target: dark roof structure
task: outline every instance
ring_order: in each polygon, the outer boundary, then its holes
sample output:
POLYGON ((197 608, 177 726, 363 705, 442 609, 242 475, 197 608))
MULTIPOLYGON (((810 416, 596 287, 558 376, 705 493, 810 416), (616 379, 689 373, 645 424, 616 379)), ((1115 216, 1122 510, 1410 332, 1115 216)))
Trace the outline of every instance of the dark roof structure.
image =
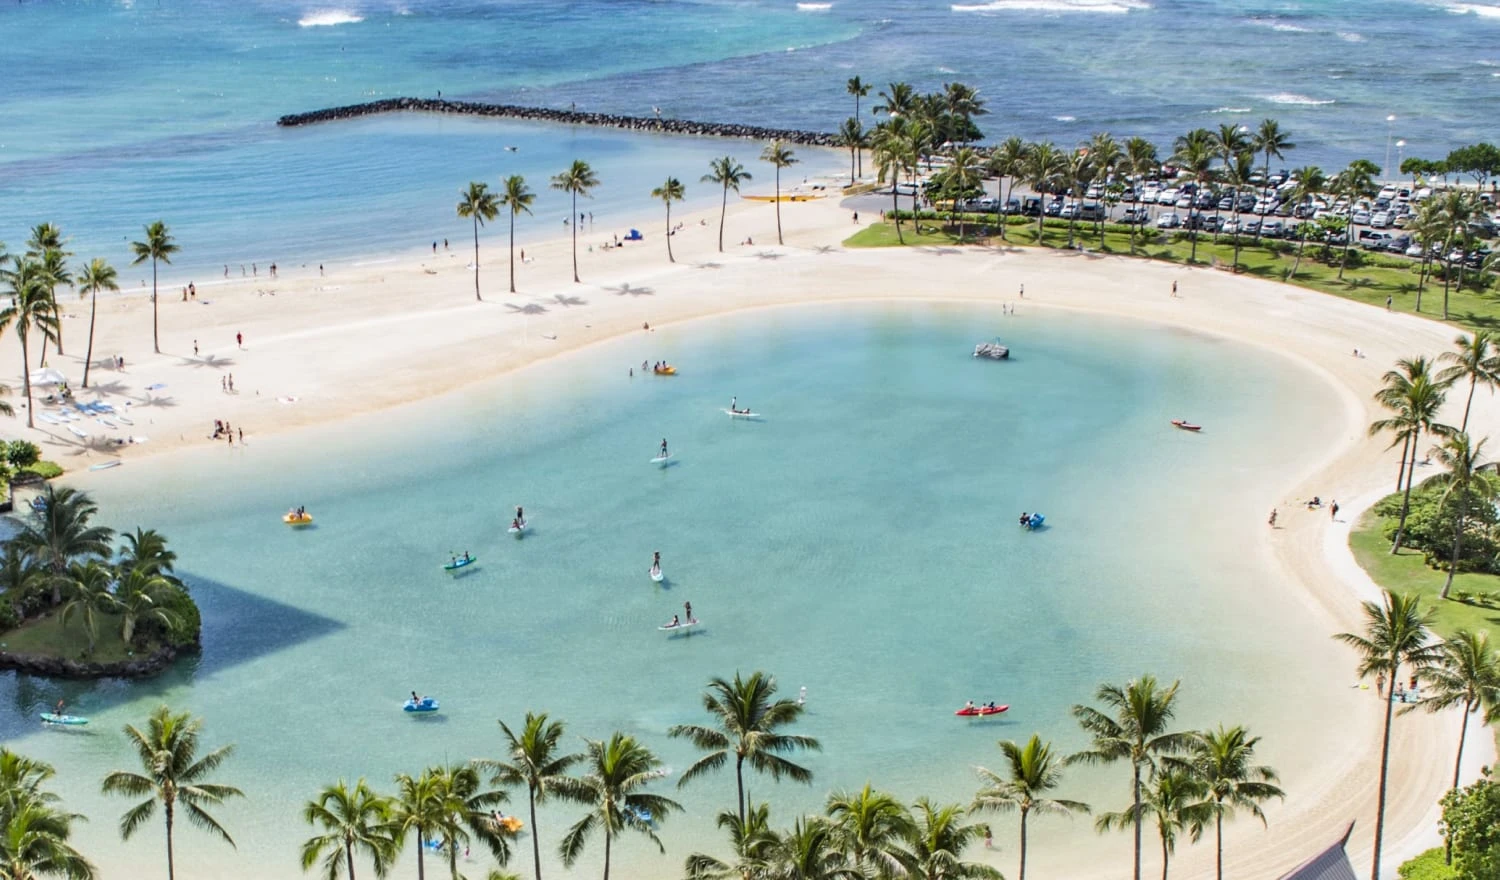
POLYGON ((1352 820, 1340 839, 1323 851, 1282 876, 1279 880, 1358 880, 1346 853, 1345 848, 1354 826, 1352 820))

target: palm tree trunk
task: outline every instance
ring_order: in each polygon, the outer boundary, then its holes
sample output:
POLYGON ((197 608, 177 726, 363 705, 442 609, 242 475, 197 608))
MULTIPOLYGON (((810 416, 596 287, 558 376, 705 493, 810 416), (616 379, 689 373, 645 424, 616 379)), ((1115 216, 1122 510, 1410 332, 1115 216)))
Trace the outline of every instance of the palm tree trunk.
POLYGON ((1460 513, 1457 524, 1451 560, 1445 583, 1440 595, 1440 599, 1447 599, 1454 580, 1457 565, 1461 555, 1461 541, 1466 519, 1466 498, 1460 498, 1460 513))
POLYGON ((745 813, 745 805, 743 781, 742 769, 744 760, 743 756, 737 756, 736 764, 737 798, 739 817, 743 826, 745 813))
POLYGON ((1164 835, 1161 840, 1162 846, 1163 863, 1162 870, 1162 880, 1167 880, 1168 876, 1169 860, 1170 854, 1166 838, 1164 835))
POLYGON ((776 219, 777 223, 778 245, 784 244, 782 237, 782 231, 780 210, 779 187, 779 181, 780 165, 777 165, 775 171, 776 219))
POLYGON ((666 240, 669 257, 669 262, 675 263, 675 259, 672 253, 671 242, 672 232, 670 218, 670 202, 666 203, 666 240))
POLYGON ((1414 480, 1414 471, 1416 463, 1417 450, 1420 438, 1420 427, 1413 439, 1410 457, 1411 461, 1407 476, 1402 508, 1397 532, 1393 544, 1391 555, 1397 555, 1404 539, 1404 529, 1409 510, 1409 500, 1414 480))
POLYGON ((1300 265, 1306 240, 1306 233, 1299 235, 1299 241, 1297 253, 1292 269, 1286 280, 1291 280, 1295 275, 1300 265))
POLYGON ((456 841, 452 840, 446 840, 445 843, 449 850, 450 874, 450 880, 458 880, 459 876, 456 867, 456 841))
POLYGON ((899 174, 893 180, 892 188, 893 204, 893 209, 892 216, 894 220, 898 237, 898 243, 904 245, 904 239, 901 230, 899 218, 898 185, 899 174))
POLYGON ((1140 880, 1141 872, 1142 838, 1141 791, 1140 764, 1133 764, 1133 797, 1134 853, 1133 880, 1140 880))
POLYGON ((479 269, 480 262, 479 257, 478 224, 478 216, 477 211, 474 216, 473 225, 474 247, 475 252, 474 265, 474 279, 475 285, 476 301, 483 301, 480 292, 479 269))
POLYGON ((159 339, 157 275, 157 261, 154 255, 152 259, 153 279, 152 285, 153 327, 153 341, 155 353, 160 353, 159 339))
MULTIPOLYGON (((1475 707, 1472 700, 1465 700, 1457 756, 1455 760, 1454 778, 1452 788, 1458 790, 1460 782, 1460 771, 1466 735, 1466 730, 1469 717, 1475 707)), ((1452 840, 1451 835, 1445 835, 1445 863, 1451 865, 1452 861, 1452 840)))
POLYGON ((34 428, 33 412, 34 408, 29 377, 29 354, 27 350, 27 344, 28 336, 25 323, 17 325, 17 332, 20 338, 23 351, 23 389, 27 404, 27 410, 28 428, 34 428))
POLYGON ((345 846, 346 854, 346 864, 349 880, 356 880, 355 869, 355 865, 353 857, 353 850, 352 843, 346 842, 345 846))
POLYGON ((531 834, 533 841, 533 847, 535 874, 536 880, 541 880, 539 837, 536 824, 535 789, 528 787, 529 797, 529 810, 531 834))
MULTIPOLYGON (((1371 880, 1381 880, 1380 866, 1384 827, 1384 814, 1386 799, 1390 736, 1393 708, 1393 701, 1388 694, 1383 696, 1386 704, 1378 789, 1377 812, 1375 827, 1374 847, 1371 880)), ((1392 688, 1399 677, 1399 663, 1393 663, 1391 670, 1392 688)))
POLYGON ((425 880, 425 866, 424 862, 425 836, 420 831, 417 838, 418 840, 418 880, 425 880))
MULTIPOLYGON (((859 176, 862 176, 862 155, 857 141, 853 148, 855 153, 858 157, 859 161, 859 176)), ((857 122, 860 116, 859 107, 860 97, 856 92, 855 97, 856 110, 855 119, 857 122)))
MULTIPOLYGON (((1008 204, 1011 192, 1013 192, 1014 182, 1014 176, 1008 178, 1010 182, 1007 187, 997 212, 1000 225, 1000 236, 1003 240, 1007 240, 1008 212, 1008 204)), ((1007 178, 1002 176, 1001 183, 1004 184, 1007 178)), ((997 196, 1000 188, 997 184, 997 196)))
POLYGON ((515 255, 514 234, 515 212, 512 210, 510 219, 509 240, 510 257, 509 260, 509 289, 511 293, 516 293, 515 278, 515 255))
MULTIPOLYGON (((1222 812, 1216 812, 1215 818, 1216 828, 1216 880, 1223 880, 1222 855, 1223 855, 1222 840, 1222 812)), ((1222 801, 1220 805, 1222 808, 1222 801)))
POLYGON ((718 249, 721 254, 723 251, 723 235, 727 210, 727 195, 728 185, 726 181, 723 186, 723 190, 721 204, 721 221, 718 239, 718 249))
POLYGON ((576 209, 577 205, 577 190, 572 191, 572 208, 570 216, 570 225, 572 228, 572 254, 574 278, 574 283, 580 283, 578 270, 576 240, 577 236, 578 223, 576 219, 578 213, 576 209))
POLYGON ((1027 825, 1028 813, 1026 809, 1022 809, 1020 819, 1020 838, 1019 861, 1019 880, 1025 880, 1026 859, 1027 849, 1027 825))
POLYGON ((173 806, 169 800, 164 807, 168 870, 168 880, 174 880, 175 872, 173 846, 173 806))
POLYGON ((1477 383, 1477 375, 1471 375, 1471 385, 1466 399, 1466 403, 1460 429, 1460 433, 1466 432, 1467 424, 1477 383))
POLYGON ((851 164, 850 173, 850 186, 854 186, 856 179, 856 148, 852 144, 850 148, 851 152, 850 159, 851 164))
POLYGON ((1398 492, 1401 490, 1406 466, 1406 458, 1408 454, 1410 446, 1410 437, 1406 436, 1403 441, 1402 453, 1398 469, 1398 481, 1394 491, 1398 492))
POLYGON ((89 364, 93 364, 93 320, 99 311, 99 291, 95 291, 89 298, 89 351, 84 357, 84 388, 89 387, 89 364))
POLYGON ((604 861, 603 880, 609 880, 610 863, 612 843, 612 836, 606 822, 605 835, 605 852, 604 861))

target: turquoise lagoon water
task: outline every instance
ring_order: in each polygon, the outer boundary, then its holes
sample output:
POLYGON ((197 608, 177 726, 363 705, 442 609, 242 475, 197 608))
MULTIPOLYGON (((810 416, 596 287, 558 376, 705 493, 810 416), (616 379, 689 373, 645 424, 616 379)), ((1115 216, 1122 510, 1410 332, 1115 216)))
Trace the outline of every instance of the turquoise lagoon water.
MULTIPOLYGON (((827 789, 873 782, 901 794, 968 800, 974 765, 995 760, 994 740, 1042 733, 1070 750, 1085 743, 1067 713, 1100 683, 1149 671, 1186 680, 1182 723, 1245 722, 1266 735, 1265 758, 1282 768, 1291 791, 1342 748, 1328 717, 1352 701, 1343 655, 1243 542, 1275 488, 1308 464, 1305 439, 1339 428, 1335 395, 1304 372, 1257 350, 1165 328, 1066 314, 1007 317, 971 306, 872 305, 767 309, 630 336, 408 408, 230 450, 218 447, 86 477, 113 527, 156 526, 169 536, 205 612, 205 653, 154 682, 58 684, 11 676, 0 679, 0 734, 10 746, 57 764, 68 805, 94 817, 82 833, 87 850, 113 869, 158 864, 158 834, 122 846, 112 832, 121 804, 96 794, 102 773, 130 762, 119 728, 164 700, 207 718, 209 741, 239 743, 223 774, 251 795, 221 812, 240 844, 234 853, 188 830, 181 847, 199 877, 294 876, 299 804, 329 780, 366 775, 378 785, 432 762, 498 754, 497 719, 545 708, 591 738, 619 729, 642 737, 679 771, 694 758, 691 748, 664 735, 670 724, 702 720, 698 694, 708 677, 761 668, 776 674, 788 697, 808 688, 804 731, 823 740, 813 788, 751 779, 752 798, 771 798, 782 821, 819 805, 827 789), (34 716, 61 696, 95 721, 84 731, 38 731, 34 716), (1000 331, 1018 354, 1009 364, 971 361, 972 343, 1000 331), (1002 719, 972 723, 951 715, 967 698, 1012 704, 1002 719), (423 720, 403 715, 399 703, 413 689, 439 697, 443 713, 423 720), (656 630, 688 601, 705 625, 689 638, 656 630), (682 368, 673 380, 626 376, 628 365, 665 357, 682 368), (519 542, 503 533, 515 505, 524 503, 535 532, 519 542), (297 503, 315 513, 316 529, 289 531, 278 516, 297 503), (760 423, 731 421, 722 411, 732 394, 766 416, 760 423), (468 549, 481 560, 464 578, 446 576, 439 564, 468 549), (1044 511, 1048 528, 1029 534, 1015 525, 1020 510, 1044 511), (679 458, 666 470, 647 464, 664 435, 679 458), (1198 436, 1172 431, 1166 420, 1184 414, 1209 426, 1198 436), (646 578, 652 550, 663 552, 665 584, 646 578)), ((691 849, 718 846, 712 815, 733 802, 733 776, 716 775, 679 793, 689 812, 665 826, 666 857, 635 840, 615 850, 630 876, 671 876, 691 849)), ((1041 822, 1037 864, 1066 864, 1126 839, 1097 840, 1085 823, 1041 822)), ((1070 794, 1116 810, 1126 789, 1121 772, 1092 770, 1073 778, 1070 794)), ((561 808, 544 813, 544 844, 551 849, 571 815, 561 808)), ((1008 831, 997 834, 997 865, 1012 860, 1008 831)))
POLYGON ((730 152, 754 169, 760 144, 629 138, 621 134, 485 123, 475 127, 418 116, 279 132, 273 120, 285 113, 397 95, 443 95, 641 114, 658 105, 669 116, 834 130, 854 109, 842 86, 854 74, 877 86, 904 79, 927 91, 958 78, 979 87, 992 113, 979 121, 991 141, 1013 134, 1071 144, 1102 130, 1151 138, 1165 151, 1188 128, 1278 118, 1298 145, 1280 165, 1318 164, 1331 171, 1358 157, 1396 164, 1403 154, 1437 158, 1455 146, 1490 137, 1500 102, 1500 4, 1489 0, 886 0, 360 0, 36 0, 0 6, 0 238, 14 245, 43 219, 62 224, 80 254, 127 261, 126 240, 157 216, 172 224, 183 247, 172 273, 201 282, 224 262, 331 262, 467 232, 452 210, 464 182, 522 172, 544 196, 521 235, 553 234, 565 212, 561 197, 544 191, 545 179, 579 157, 598 165, 604 185, 591 209, 610 225, 655 212, 647 194, 668 172, 681 177, 700 206, 713 194, 696 184, 709 156, 730 152))

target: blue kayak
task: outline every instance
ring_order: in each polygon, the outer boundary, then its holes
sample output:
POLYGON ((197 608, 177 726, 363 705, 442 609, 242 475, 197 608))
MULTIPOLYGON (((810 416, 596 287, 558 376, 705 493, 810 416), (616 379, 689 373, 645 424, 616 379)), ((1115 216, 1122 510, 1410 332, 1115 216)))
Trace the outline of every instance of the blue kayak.
POLYGON ((427 713, 439 711, 439 705, 438 701, 430 697, 425 697, 419 702, 408 699, 403 705, 403 711, 410 713, 427 713))
POLYGON ((80 726, 89 724, 89 719, 84 717, 68 715, 61 715, 53 713, 41 713, 40 718, 44 723, 71 726, 80 726))
POLYGON ((478 556, 471 556, 469 557, 455 560, 443 565, 443 569, 449 571, 454 571, 460 569, 477 562, 478 556))

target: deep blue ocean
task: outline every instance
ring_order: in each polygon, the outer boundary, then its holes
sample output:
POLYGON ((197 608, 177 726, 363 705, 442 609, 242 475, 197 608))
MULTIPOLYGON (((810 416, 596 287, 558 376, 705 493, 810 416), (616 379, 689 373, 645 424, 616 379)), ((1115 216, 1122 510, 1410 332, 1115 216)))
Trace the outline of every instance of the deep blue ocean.
MULTIPOLYGON (((979 122, 990 140, 1014 134, 1072 144, 1100 130, 1152 138, 1164 147, 1187 128, 1276 117, 1298 145, 1284 164, 1337 167, 1357 157, 1398 164, 1400 155, 1440 156, 1459 144, 1492 137, 1500 103, 1500 3, 1433 0, 877 0, 231 0, 6 0, 0 7, 0 239, 16 244, 34 222, 61 223, 80 253, 126 262, 125 242, 149 219, 166 218, 181 242, 180 270, 251 261, 332 261, 463 233, 452 207, 464 182, 521 172, 544 195, 523 235, 554 234, 564 211, 560 197, 545 190, 546 178, 577 157, 593 163, 604 182, 590 209, 618 217, 651 211, 648 191, 670 173, 683 179, 700 205, 712 194, 697 182, 710 157, 730 153, 753 167, 760 145, 424 117, 389 118, 287 131, 273 125, 280 114, 401 94, 501 100, 645 115, 655 106, 670 116, 832 130, 854 110, 843 83, 856 73, 872 84, 904 79, 927 91, 955 79, 977 85, 992 111, 979 122)), ((842 166, 831 154, 802 167, 809 174, 842 166)))

